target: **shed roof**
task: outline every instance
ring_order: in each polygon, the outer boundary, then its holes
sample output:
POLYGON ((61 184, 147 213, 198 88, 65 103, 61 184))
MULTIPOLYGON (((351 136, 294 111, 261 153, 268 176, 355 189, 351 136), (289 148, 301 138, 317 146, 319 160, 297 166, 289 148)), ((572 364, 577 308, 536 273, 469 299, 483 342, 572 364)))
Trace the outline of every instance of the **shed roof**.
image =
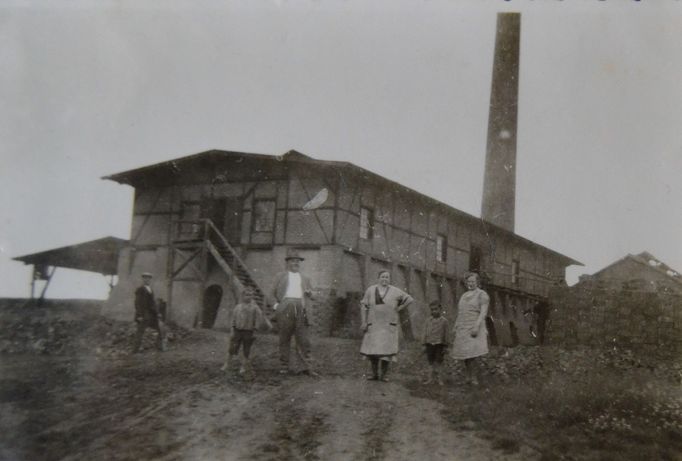
POLYGON ((626 261, 632 261, 638 264, 645 270, 653 271, 665 276, 670 280, 678 284, 682 285, 682 275, 664 263, 647 251, 645 251, 635 255, 629 254, 592 274, 592 277, 597 277, 606 271, 626 261))
POLYGON ((513 232, 453 207, 396 182, 349 162, 322 160, 318 160, 294 150, 278 156, 272 155, 219 150, 215 149, 199 153, 106 176, 102 178, 137 187, 144 186, 155 178, 163 177, 165 179, 181 176, 186 168, 208 162, 212 164, 232 159, 246 158, 283 162, 301 163, 345 169, 372 179, 406 191, 463 219, 473 222, 481 223, 489 230, 548 252, 564 260, 567 265, 583 265, 581 262, 550 249, 523 237, 513 232))
POLYGON ((99 239, 13 258, 26 264, 59 267, 82 270, 99 273, 106 275, 117 275, 118 258, 120 250, 128 245, 130 241, 110 236, 99 239))

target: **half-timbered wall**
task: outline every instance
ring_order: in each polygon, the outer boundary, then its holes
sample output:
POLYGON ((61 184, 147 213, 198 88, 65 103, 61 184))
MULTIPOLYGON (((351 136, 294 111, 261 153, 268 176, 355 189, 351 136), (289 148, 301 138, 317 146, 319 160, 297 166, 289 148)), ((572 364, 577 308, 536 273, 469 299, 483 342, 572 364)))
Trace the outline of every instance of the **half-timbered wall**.
MULTIPOLYGON (((175 282, 169 284, 169 274, 174 273, 192 253, 192 249, 170 251, 180 229, 177 222, 211 218, 240 255, 261 287, 268 293, 276 273, 285 269, 284 259, 287 247, 298 247, 304 256, 303 271, 312 278, 318 294, 320 333, 331 333, 332 309, 338 299, 357 300, 367 286, 375 282, 380 269, 390 269, 395 285, 408 291, 417 301, 409 310, 409 326, 413 335, 419 332, 430 301, 441 300, 452 322, 456 315, 456 301, 462 293, 461 279, 472 264, 472 248, 480 248, 480 265, 495 285, 544 296, 554 280, 564 274, 563 261, 549 252, 447 208, 443 205, 390 182, 366 177, 351 170, 314 167, 306 163, 250 160, 245 157, 243 161, 231 160, 223 166, 202 165, 173 180, 173 184, 140 186, 136 189, 131 232, 131 248, 123 252, 119 264, 120 281, 111 297, 129 301, 143 271, 155 273, 155 291, 159 297, 172 299, 171 315, 183 324, 193 324, 202 308, 202 295, 207 285, 220 284, 224 289, 223 311, 218 314, 216 326, 229 325, 229 311, 237 298, 220 268, 200 258, 177 273, 175 282), (323 189, 327 189, 328 198, 317 209, 306 211, 301 207, 323 189), (372 217, 371 230, 365 239, 360 233, 362 209, 372 217), (512 261, 519 263, 517 284, 512 283, 512 261), (443 246, 444 262, 437 259, 439 238, 443 246)), ((502 330, 523 313, 523 309, 496 314, 502 330)), ((527 301, 499 299, 499 305, 515 306, 527 301)), ((357 306, 350 306, 347 315, 358 316, 357 306)), ((500 341, 508 344, 513 339, 502 337, 500 341)))
POLYGON ((493 284, 545 296, 550 286, 563 274, 564 268, 559 260, 550 253, 534 246, 498 233, 496 229, 482 222, 460 217, 441 206, 407 191, 387 187, 361 180, 345 181, 339 193, 338 209, 337 242, 345 248, 388 261, 405 264, 416 269, 452 277, 461 277, 470 267, 470 253, 473 246, 481 249, 481 269, 490 275, 493 284), (361 207, 370 210, 374 220, 373 232, 370 238, 362 238, 360 232, 360 221, 361 207), (444 262, 437 261, 436 252, 438 235, 444 239, 446 257, 444 262), (518 282, 512 284, 512 263, 515 259, 519 264, 518 282))

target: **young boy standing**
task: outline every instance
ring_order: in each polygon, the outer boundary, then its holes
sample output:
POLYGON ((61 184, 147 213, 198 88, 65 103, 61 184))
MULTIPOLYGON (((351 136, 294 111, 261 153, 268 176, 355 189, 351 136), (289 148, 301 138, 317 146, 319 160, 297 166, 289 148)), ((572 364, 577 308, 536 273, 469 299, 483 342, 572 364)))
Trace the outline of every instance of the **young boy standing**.
POLYGON ((253 372, 249 358, 251 347, 254 341, 254 331, 263 325, 272 330, 272 325, 269 321, 263 314, 261 310, 254 300, 254 291, 250 288, 245 288, 242 295, 242 302, 235 307, 233 312, 232 327, 232 333, 229 346, 227 359, 221 370, 225 371, 229 369, 232 362, 242 346, 244 359, 239 372, 248 378, 252 378, 253 372))
POLYGON ((442 308, 439 302, 435 301, 430 304, 430 311, 431 315, 425 322, 423 336, 422 340, 430 367, 428 378, 423 383, 428 384, 436 380, 440 386, 444 384, 439 372, 443 362, 445 351, 448 345, 448 321, 441 314, 442 308))

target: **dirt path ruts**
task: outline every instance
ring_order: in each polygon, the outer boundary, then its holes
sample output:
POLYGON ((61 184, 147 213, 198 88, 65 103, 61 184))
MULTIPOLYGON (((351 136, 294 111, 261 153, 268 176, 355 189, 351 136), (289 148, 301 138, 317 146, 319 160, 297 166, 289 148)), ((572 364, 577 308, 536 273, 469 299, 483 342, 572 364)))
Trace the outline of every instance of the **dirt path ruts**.
MULTIPOLYGON (((292 376, 278 385, 257 384, 244 388, 237 378, 233 383, 215 380, 195 385, 167 396, 163 402, 154 402, 135 414, 120 419, 107 435, 97 439, 82 451, 64 459, 78 459, 87 454, 91 456, 106 455, 111 459, 141 459, 179 460, 194 459, 275 460, 290 459, 311 461, 320 460, 410 460, 421 459, 440 460, 501 459, 501 451, 491 449, 490 442, 469 431, 458 430, 442 418, 440 405, 430 400, 412 397, 400 384, 370 383, 353 378, 324 378, 316 380, 292 376)), ((537 455, 525 449, 507 459, 537 459, 537 455)))
MULTIPOLYGON (((164 354, 153 352, 112 360, 105 357, 79 356, 77 380, 46 389, 50 399, 36 408, 9 403, 2 409, 15 412, 17 418, 29 415, 33 423, 22 444, 34 453, 43 453, 42 459, 179 460, 383 460, 438 460, 537 459, 538 454, 525 447, 510 456, 493 449, 490 442, 460 423, 443 420, 441 405, 435 401, 413 396, 403 384, 414 381, 415 377, 395 372, 395 383, 368 382, 361 377, 363 366, 347 350, 355 346, 340 342, 320 343, 319 350, 338 356, 333 370, 322 370, 323 378, 278 375, 276 358, 270 352, 274 338, 263 338, 254 361, 257 365, 255 382, 246 383, 235 372, 227 375, 218 371, 225 340, 220 335, 208 335, 190 348, 176 348, 164 354)), ((26 378, 6 367, 15 376, 17 389, 26 378)), ((20 370, 30 370, 30 363, 24 363, 20 370)), ((52 365, 59 368, 61 362, 55 360, 52 365)), ((444 388, 440 392, 458 391, 444 388)))

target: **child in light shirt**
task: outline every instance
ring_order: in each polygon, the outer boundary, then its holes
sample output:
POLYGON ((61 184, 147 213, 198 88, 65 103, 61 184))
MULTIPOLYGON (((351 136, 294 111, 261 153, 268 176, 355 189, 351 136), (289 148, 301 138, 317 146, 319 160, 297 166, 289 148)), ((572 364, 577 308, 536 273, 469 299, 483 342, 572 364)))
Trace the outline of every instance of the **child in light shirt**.
POLYGON ((243 361, 239 373, 244 375, 248 379, 253 378, 253 371, 249 358, 252 344, 255 340, 254 331, 265 325, 268 329, 272 329, 272 325, 268 319, 264 316, 260 308, 253 299, 254 295, 254 291, 250 288, 246 288, 242 295, 242 302, 238 304, 234 309, 232 319, 232 334, 230 340, 227 359, 221 370, 225 371, 229 370, 230 365, 239 353, 240 347, 243 351, 243 361))

